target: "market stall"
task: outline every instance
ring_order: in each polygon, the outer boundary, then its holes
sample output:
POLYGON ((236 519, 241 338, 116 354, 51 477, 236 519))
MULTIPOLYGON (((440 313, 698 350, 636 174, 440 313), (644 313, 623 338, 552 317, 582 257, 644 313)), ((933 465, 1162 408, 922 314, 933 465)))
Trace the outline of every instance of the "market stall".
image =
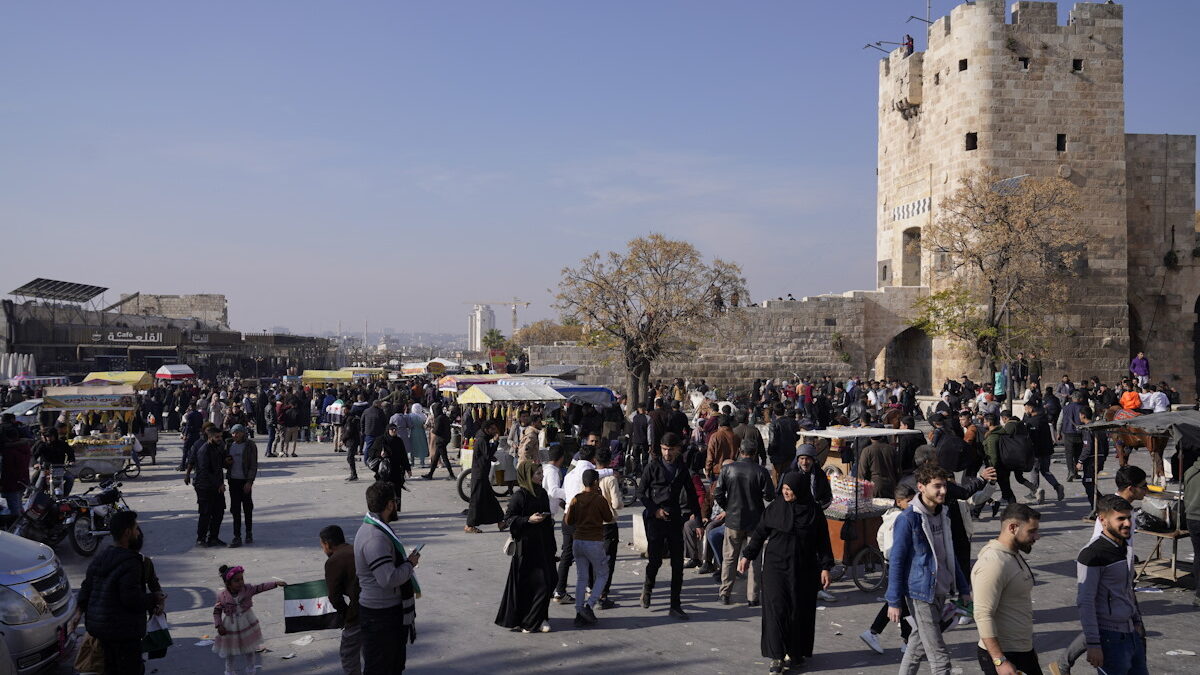
POLYGON ((335 371, 331 370, 305 370, 300 377, 300 381, 304 384, 308 385, 313 384, 348 384, 353 382, 354 378, 354 373, 350 371, 342 370, 335 371))
POLYGON ((894 504, 891 496, 877 496, 873 494, 873 483, 850 476, 849 467, 841 461, 840 451, 844 444, 875 437, 893 437, 922 433, 918 430, 865 427, 831 427, 823 430, 801 431, 800 436, 830 439, 831 444, 829 454, 823 466, 830 479, 830 484, 833 494, 833 502, 825 511, 829 525, 830 537, 835 559, 849 567, 862 550, 874 547, 878 530, 882 522, 882 514, 894 504))
MULTIPOLYGON (((138 408, 137 395, 130 385, 81 385, 83 386, 51 387, 46 390, 42 405, 44 410, 61 412, 65 414, 100 413, 101 427, 106 427, 118 416, 129 426, 138 408)), ((136 453, 140 451, 140 442, 131 434, 122 435, 100 431, 92 431, 86 435, 77 436, 69 441, 76 457, 75 469, 81 481, 105 475, 120 475, 127 478, 135 478, 141 473, 136 453)))
MULTIPOLYGON (((1141 511, 1155 516, 1162 524, 1159 531, 1139 526, 1138 537, 1153 537, 1155 542, 1151 555, 1138 564, 1135 582, 1147 576, 1162 578, 1173 584, 1178 582, 1182 575, 1178 567, 1178 541, 1189 536, 1183 517, 1183 487, 1181 482, 1170 488, 1153 485, 1141 505, 1141 511), (1170 557, 1165 556, 1164 546, 1170 546, 1170 557)), ((1108 421, 1093 422, 1083 428, 1106 432, 1111 436, 1135 434, 1165 440, 1167 450, 1174 448, 1176 452, 1170 462, 1172 476, 1181 481, 1184 470, 1200 455, 1200 410, 1180 410, 1141 415, 1108 421)), ((1098 465, 1098 457, 1093 459, 1093 466, 1098 465)))
POLYGON ((153 387, 155 380, 148 371, 99 371, 92 372, 85 376, 83 383, 95 382, 127 385, 136 390, 145 390, 153 387))
MULTIPOLYGON (((470 406, 478 419, 501 419, 507 427, 521 408, 540 403, 560 402, 565 399, 561 394, 544 385, 504 386, 496 384, 478 384, 471 387, 458 396, 458 402, 465 406, 470 406)), ((500 487, 496 494, 505 495, 510 494, 516 481, 516 460, 513 449, 508 446, 506 433, 501 433, 499 447, 492 467, 491 478, 493 489, 500 487)), ((460 454, 461 471, 458 483, 459 496, 468 502, 471 492, 471 470, 473 455, 473 439, 465 439, 460 454)))
POLYGON ((12 386, 23 387, 29 387, 34 389, 52 386, 70 386, 70 379, 66 376, 38 376, 24 374, 13 377, 7 383, 12 386))
POLYGON ((154 377, 159 380, 174 381, 181 381, 195 378, 196 374, 192 368, 185 364, 172 364, 168 365, 164 365, 157 370, 154 377))

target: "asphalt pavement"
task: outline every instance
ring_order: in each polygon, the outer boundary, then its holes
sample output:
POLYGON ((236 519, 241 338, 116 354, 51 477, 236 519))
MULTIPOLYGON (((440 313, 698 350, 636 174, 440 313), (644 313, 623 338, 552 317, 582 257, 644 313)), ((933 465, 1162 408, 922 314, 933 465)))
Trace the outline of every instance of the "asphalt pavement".
MULTIPOLYGON (((692 621, 682 623, 667 616, 668 563, 660 573, 655 601, 648 611, 637 604, 646 562, 626 542, 632 541, 631 517, 640 517, 640 508, 621 511, 621 544, 612 594, 619 607, 598 612, 599 625, 585 629, 573 628, 574 607, 551 604, 552 633, 516 634, 493 624, 511 560, 501 551, 507 535, 492 527, 477 535, 463 533, 465 504, 442 469, 435 481, 411 480, 396 529, 406 545, 425 544, 417 574, 424 593, 417 603, 417 642, 409 647, 409 673, 597 672, 602 673, 766 673, 769 662, 760 655, 760 613, 743 602, 728 607, 717 603, 717 587, 711 577, 687 570, 682 598, 692 621)), ((147 663, 147 672, 180 675, 222 672, 223 662, 199 641, 213 637, 211 610, 221 584, 217 570, 221 564, 244 565, 247 582, 262 582, 277 577, 294 583, 322 578, 324 558, 317 541, 320 528, 338 523, 351 538, 362 520, 367 479, 347 484, 345 454, 333 454, 330 444, 301 444, 298 458, 262 459, 255 489, 255 544, 237 549, 195 547, 195 495, 174 469, 179 457, 179 443, 164 436, 157 465, 147 465, 140 478, 125 481, 126 500, 139 514, 146 540, 144 552, 153 558, 168 598, 167 609, 175 643, 165 658, 147 663)), ((1080 483, 1071 482, 1065 503, 1043 505, 1043 537, 1028 558, 1038 580, 1035 595, 1036 646, 1044 666, 1080 631, 1075 601, 1075 554, 1087 541, 1091 526, 1081 520, 1088 510, 1080 483)), ((817 620, 816 653, 803 671, 876 675, 896 673, 901 658, 899 632, 893 625, 880 637, 887 653, 875 654, 859 638, 881 606, 880 593, 862 593, 847 578, 831 587, 838 601, 820 604, 817 620)), ((1172 651, 1200 652, 1194 636, 1198 616, 1189 591, 1145 583, 1154 590, 1137 593, 1149 633, 1150 673, 1200 673, 1200 656, 1167 654, 1172 651)), ((264 672, 338 674, 338 630, 284 635, 282 590, 257 595, 254 605, 265 635, 264 672)), ((974 648, 978 634, 967 624, 947 633, 956 673, 979 673, 974 648)), ((83 578, 87 564, 64 543, 56 548, 76 589, 83 578)), ((975 525, 974 551, 995 535, 999 523, 986 517, 975 525)), ((1143 536, 1137 547, 1138 556, 1147 557, 1153 542, 1143 536)), ((232 539, 231 521, 226 513, 221 538, 232 539)), ((53 673, 74 673, 68 657, 53 673)), ((1111 464, 1100 489, 1112 491, 1111 464)), ((1184 538, 1179 553, 1190 561, 1191 547, 1184 538)), ((1149 465, 1145 452, 1135 456, 1135 464, 1149 465)), ((1062 481, 1066 469, 1056 462, 1054 472, 1062 481)), ((1075 673, 1093 672, 1082 663, 1075 673)))

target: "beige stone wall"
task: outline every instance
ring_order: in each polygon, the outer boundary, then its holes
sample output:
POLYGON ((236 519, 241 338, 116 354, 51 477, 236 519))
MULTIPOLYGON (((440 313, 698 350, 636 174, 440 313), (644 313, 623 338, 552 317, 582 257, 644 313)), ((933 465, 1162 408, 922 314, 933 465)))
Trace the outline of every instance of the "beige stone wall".
MULTIPOLYGON (((1080 187, 1085 208, 1080 215, 1090 230, 1086 272, 1072 303, 1056 317, 1068 334, 1054 339, 1054 352, 1043 356, 1047 369, 1111 376, 1124 370, 1128 350, 1125 159, 1122 6, 1084 3, 1074 5, 1069 25, 1057 25, 1056 3, 1020 2, 1013 5, 1017 23, 1008 22, 1004 5, 996 0, 961 5, 929 27, 928 51, 906 57, 898 49, 881 62, 879 72, 877 272, 880 287, 918 281, 935 289, 946 282, 933 272, 937 262, 927 253, 905 255, 905 233, 920 229, 938 217, 938 204, 956 188, 959 178, 972 171, 990 169, 1004 176, 1063 176, 1080 187), (966 150, 967 133, 976 133, 977 150, 966 150), (1066 134, 1066 151, 1057 151, 1057 134, 1066 134)), ((934 342, 933 380, 976 369, 943 339, 934 342)))
MULTIPOLYGON (((907 377, 906 372, 889 371, 887 362, 876 358, 892 338, 907 328, 907 309, 922 290, 891 288, 884 291, 852 291, 844 294, 815 296, 795 301, 769 301, 763 306, 750 307, 718 323, 717 333, 678 357, 654 364, 652 378, 683 377, 694 380, 702 378, 715 387, 748 392, 754 379, 778 377, 794 380, 794 374, 817 376, 828 374, 842 379, 855 375, 887 374, 907 377)), ((529 349, 531 367, 566 364, 585 366, 581 381, 625 388, 623 361, 617 354, 599 354, 581 346, 534 346, 529 349)))
MULTIPOLYGON (((183 319, 194 318, 228 327, 228 305, 226 297, 221 294, 165 295, 142 293, 121 306, 121 310, 132 314, 155 315, 183 319)), ((122 294, 122 298, 129 297, 129 294, 122 294)))
POLYGON ((1155 380, 1166 380, 1181 391, 1187 393, 1196 391, 1196 366, 1194 359, 1196 308, 1200 292, 1200 252, 1197 248, 1195 203, 1196 137, 1160 134, 1127 134, 1126 141, 1128 199, 1127 210, 1129 252, 1129 302, 1131 306, 1131 348, 1146 350, 1155 380), (1172 250, 1178 262, 1176 266, 1167 266, 1165 256, 1172 250))

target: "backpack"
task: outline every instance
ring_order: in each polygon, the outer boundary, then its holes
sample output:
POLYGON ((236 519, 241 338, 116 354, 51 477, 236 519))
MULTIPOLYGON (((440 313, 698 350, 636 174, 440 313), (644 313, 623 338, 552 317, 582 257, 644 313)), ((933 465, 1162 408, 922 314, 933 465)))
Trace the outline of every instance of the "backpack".
POLYGON ((934 444, 939 465, 952 473, 963 470, 972 452, 965 441, 948 428, 943 428, 934 444))
POLYGON ((1001 466, 1015 472, 1028 472, 1033 470, 1035 462, 1034 444, 1027 425, 1019 423, 1015 425, 1015 432, 1011 434, 999 435, 999 462, 1001 466))

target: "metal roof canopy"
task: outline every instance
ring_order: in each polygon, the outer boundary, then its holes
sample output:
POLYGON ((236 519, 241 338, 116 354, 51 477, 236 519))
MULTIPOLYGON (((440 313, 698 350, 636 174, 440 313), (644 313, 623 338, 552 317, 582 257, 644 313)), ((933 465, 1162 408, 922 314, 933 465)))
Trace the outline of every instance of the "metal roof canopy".
POLYGON ((85 303, 107 291, 108 288, 76 283, 37 278, 11 292, 10 295, 77 303, 85 303))

